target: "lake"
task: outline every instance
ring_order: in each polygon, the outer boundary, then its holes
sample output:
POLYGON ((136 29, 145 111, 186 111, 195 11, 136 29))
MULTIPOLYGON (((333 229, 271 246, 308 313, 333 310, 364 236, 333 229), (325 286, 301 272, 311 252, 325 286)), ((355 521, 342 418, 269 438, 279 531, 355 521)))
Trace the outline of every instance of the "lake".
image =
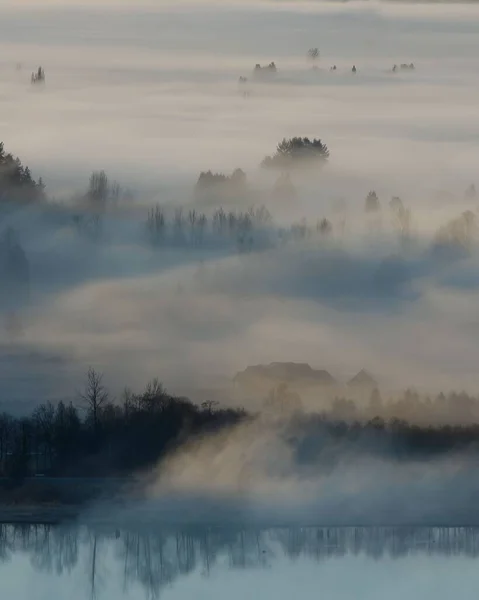
POLYGON ((315 597, 331 600, 419 598, 425 600, 472 598, 478 585, 479 528, 317 528, 231 529, 223 527, 188 527, 183 530, 155 529, 117 529, 113 526, 50 525, 0 525, 0 598, 21 600, 88 599, 109 600, 163 598, 171 600, 197 599, 294 598, 300 592, 302 598, 315 597))

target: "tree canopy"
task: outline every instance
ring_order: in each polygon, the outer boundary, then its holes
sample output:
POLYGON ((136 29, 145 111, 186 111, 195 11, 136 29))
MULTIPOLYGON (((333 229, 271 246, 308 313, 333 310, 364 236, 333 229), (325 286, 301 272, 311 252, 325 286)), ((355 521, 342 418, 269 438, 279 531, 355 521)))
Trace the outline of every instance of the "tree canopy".
POLYGON ((307 137, 295 137, 288 139, 284 138, 278 145, 275 154, 271 156, 267 156, 262 162, 263 168, 277 168, 286 170, 293 167, 304 165, 311 165, 320 166, 325 164, 329 158, 330 154, 328 147, 321 140, 315 138, 311 140, 307 137))
POLYGON ((44 185, 41 177, 38 182, 33 179, 29 168, 23 166, 19 158, 14 156, 10 153, 6 153, 3 142, 0 142, 0 202, 19 201, 28 202, 43 199, 44 195, 44 185))

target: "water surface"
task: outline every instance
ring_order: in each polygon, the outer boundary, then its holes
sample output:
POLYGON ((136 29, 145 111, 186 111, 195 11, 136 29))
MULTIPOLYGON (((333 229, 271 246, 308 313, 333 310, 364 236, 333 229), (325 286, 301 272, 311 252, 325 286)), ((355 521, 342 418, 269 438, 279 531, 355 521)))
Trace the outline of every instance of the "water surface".
POLYGON ((433 599, 472 598, 478 585, 479 530, 472 528, 348 528, 241 529, 192 527, 182 530, 151 529, 147 530, 123 530, 107 527, 24 525, 2 525, 0 531, 0 598, 50 600, 58 598, 76 600, 95 598, 109 600, 163 598, 174 600, 193 599, 215 599, 323 597, 330 599, 387 598, 391 600, 409 598, 433 599))

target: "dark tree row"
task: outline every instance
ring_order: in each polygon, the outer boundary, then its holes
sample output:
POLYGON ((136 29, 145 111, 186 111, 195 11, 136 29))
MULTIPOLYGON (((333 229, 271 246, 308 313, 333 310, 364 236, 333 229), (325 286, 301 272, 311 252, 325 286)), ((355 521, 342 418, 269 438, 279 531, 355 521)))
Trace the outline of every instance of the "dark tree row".
MULTIPOLYGON (((152 380, 140 394, 126 390, 118 401, 111 399, 101 374, 90 368, 82 393, 75 403, 43 404, 37 407, 30 416, 16 418, 4 413, 0 415, 0 470, 6 477, 19 478, 37 473, 56 475, 109 476, 125 475, 157 463, 167 453, 195 436, 211 434, 254 418, 241 409, 223 409, 211 400, 199 406, 187 399, 169 394, 158 380, 152 380)), ((414 392, 407 392, 395 402, 383 403, 378 393, 374 390, 368 407, 358 408, 351 400, 337 399, 329 412, 307 414, 302 411, 300 399, 294 394, 277 393, 269 397, 264 417, 273 413, 285 419, 284 438, 292 447, 300 463, 319 464, 326 459, 331 464, 348 449, 355 454, 362 452, 377 454, 383 458, 422 459, 458 451, 472 451, 479 442, 479 400, 464 394, 439 395, 434 399, 421 399, 414 392)))
POLYGON ((90 476, 121 475, 154 463, 182 438, 202 432, 212 431, 236 423, 244 417, 244 412, 217 408, 214 403, 206 403, 199 407, 187 399, 174 396, 168 393, 157 379, 147 385, 143 392, 136 394, 126 390, 118 403, 113 401, 104 385, 102 375, 90 368, 85 386, 76 403, 43 404, 37 407, 30 416, 17 419, 5 413, 0 415, 0 470, 5 475, 19 478, 39 472, 55 475, 86 475, 90 476))

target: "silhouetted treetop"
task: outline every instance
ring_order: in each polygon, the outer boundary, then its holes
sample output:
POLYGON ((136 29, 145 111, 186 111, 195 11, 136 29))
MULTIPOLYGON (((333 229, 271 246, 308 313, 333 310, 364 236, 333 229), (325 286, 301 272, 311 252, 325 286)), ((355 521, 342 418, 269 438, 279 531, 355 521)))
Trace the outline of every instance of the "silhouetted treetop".
POLYGON ((277 68, 274 62, 272 62, 264 67, 259 64, 256 64, 253 73, 253 77, 256 79, 266 80, 270 79, 275 76, 277 72, 277 68))
POLYGON ((365 213, 372 213, 380 211, 380 205, 378 196, 376 192, 373 190, 368 193, 368 194, 365 200, 365 213))
POLYGON ((197 189, 205 189, 218 184, 230 183, 236 185, 243 185, 246 183, 247 179, 245 172, 241 169, 237 167, 230 176, 228 176, 222 173, 214 173, 210 170, 201 172, 196 185, 197 189))
POLYGON ((307 137, 295 137, 288 139, 284 138, 278 145, 275 154, 271 156, 267 156, 262 162, 262 167, 269 168, 287 169, 301 165, 313 164, 319 166, 323 165, 329 159, 330 153, 328 147, 319 139, 313 139, 311 140, 307 137))
POLYGON ((201 172, 197 181, 195 189, 195 195, 201 199, 208 197, 216 197, 220 196, 223 198, 241 196, 247 192, 248 187, 246 174, 242 169, 238 168, 233 171, 231 175, 226 175, 223 173, 215 173, 210 170, 201 172))
POLYGON ((453 219, 448 223, 439 229, 435 237, 433 245, 433 250, 437 252, 441 250, 456 250, 462 252, 469 252, 478 238, 478 230, 476 217, 472 211, 465 211, 457 218, 453 219))
POLYGON ((40 200, 44 198, 44 185, 41 179, 37 182, 33 179, 29 168, 23 166, 19 158, 14 156, 10 153, 6 153, 3 142, 0 142, 0 202, 21 201, 28 202, 36 200, 40 200))

